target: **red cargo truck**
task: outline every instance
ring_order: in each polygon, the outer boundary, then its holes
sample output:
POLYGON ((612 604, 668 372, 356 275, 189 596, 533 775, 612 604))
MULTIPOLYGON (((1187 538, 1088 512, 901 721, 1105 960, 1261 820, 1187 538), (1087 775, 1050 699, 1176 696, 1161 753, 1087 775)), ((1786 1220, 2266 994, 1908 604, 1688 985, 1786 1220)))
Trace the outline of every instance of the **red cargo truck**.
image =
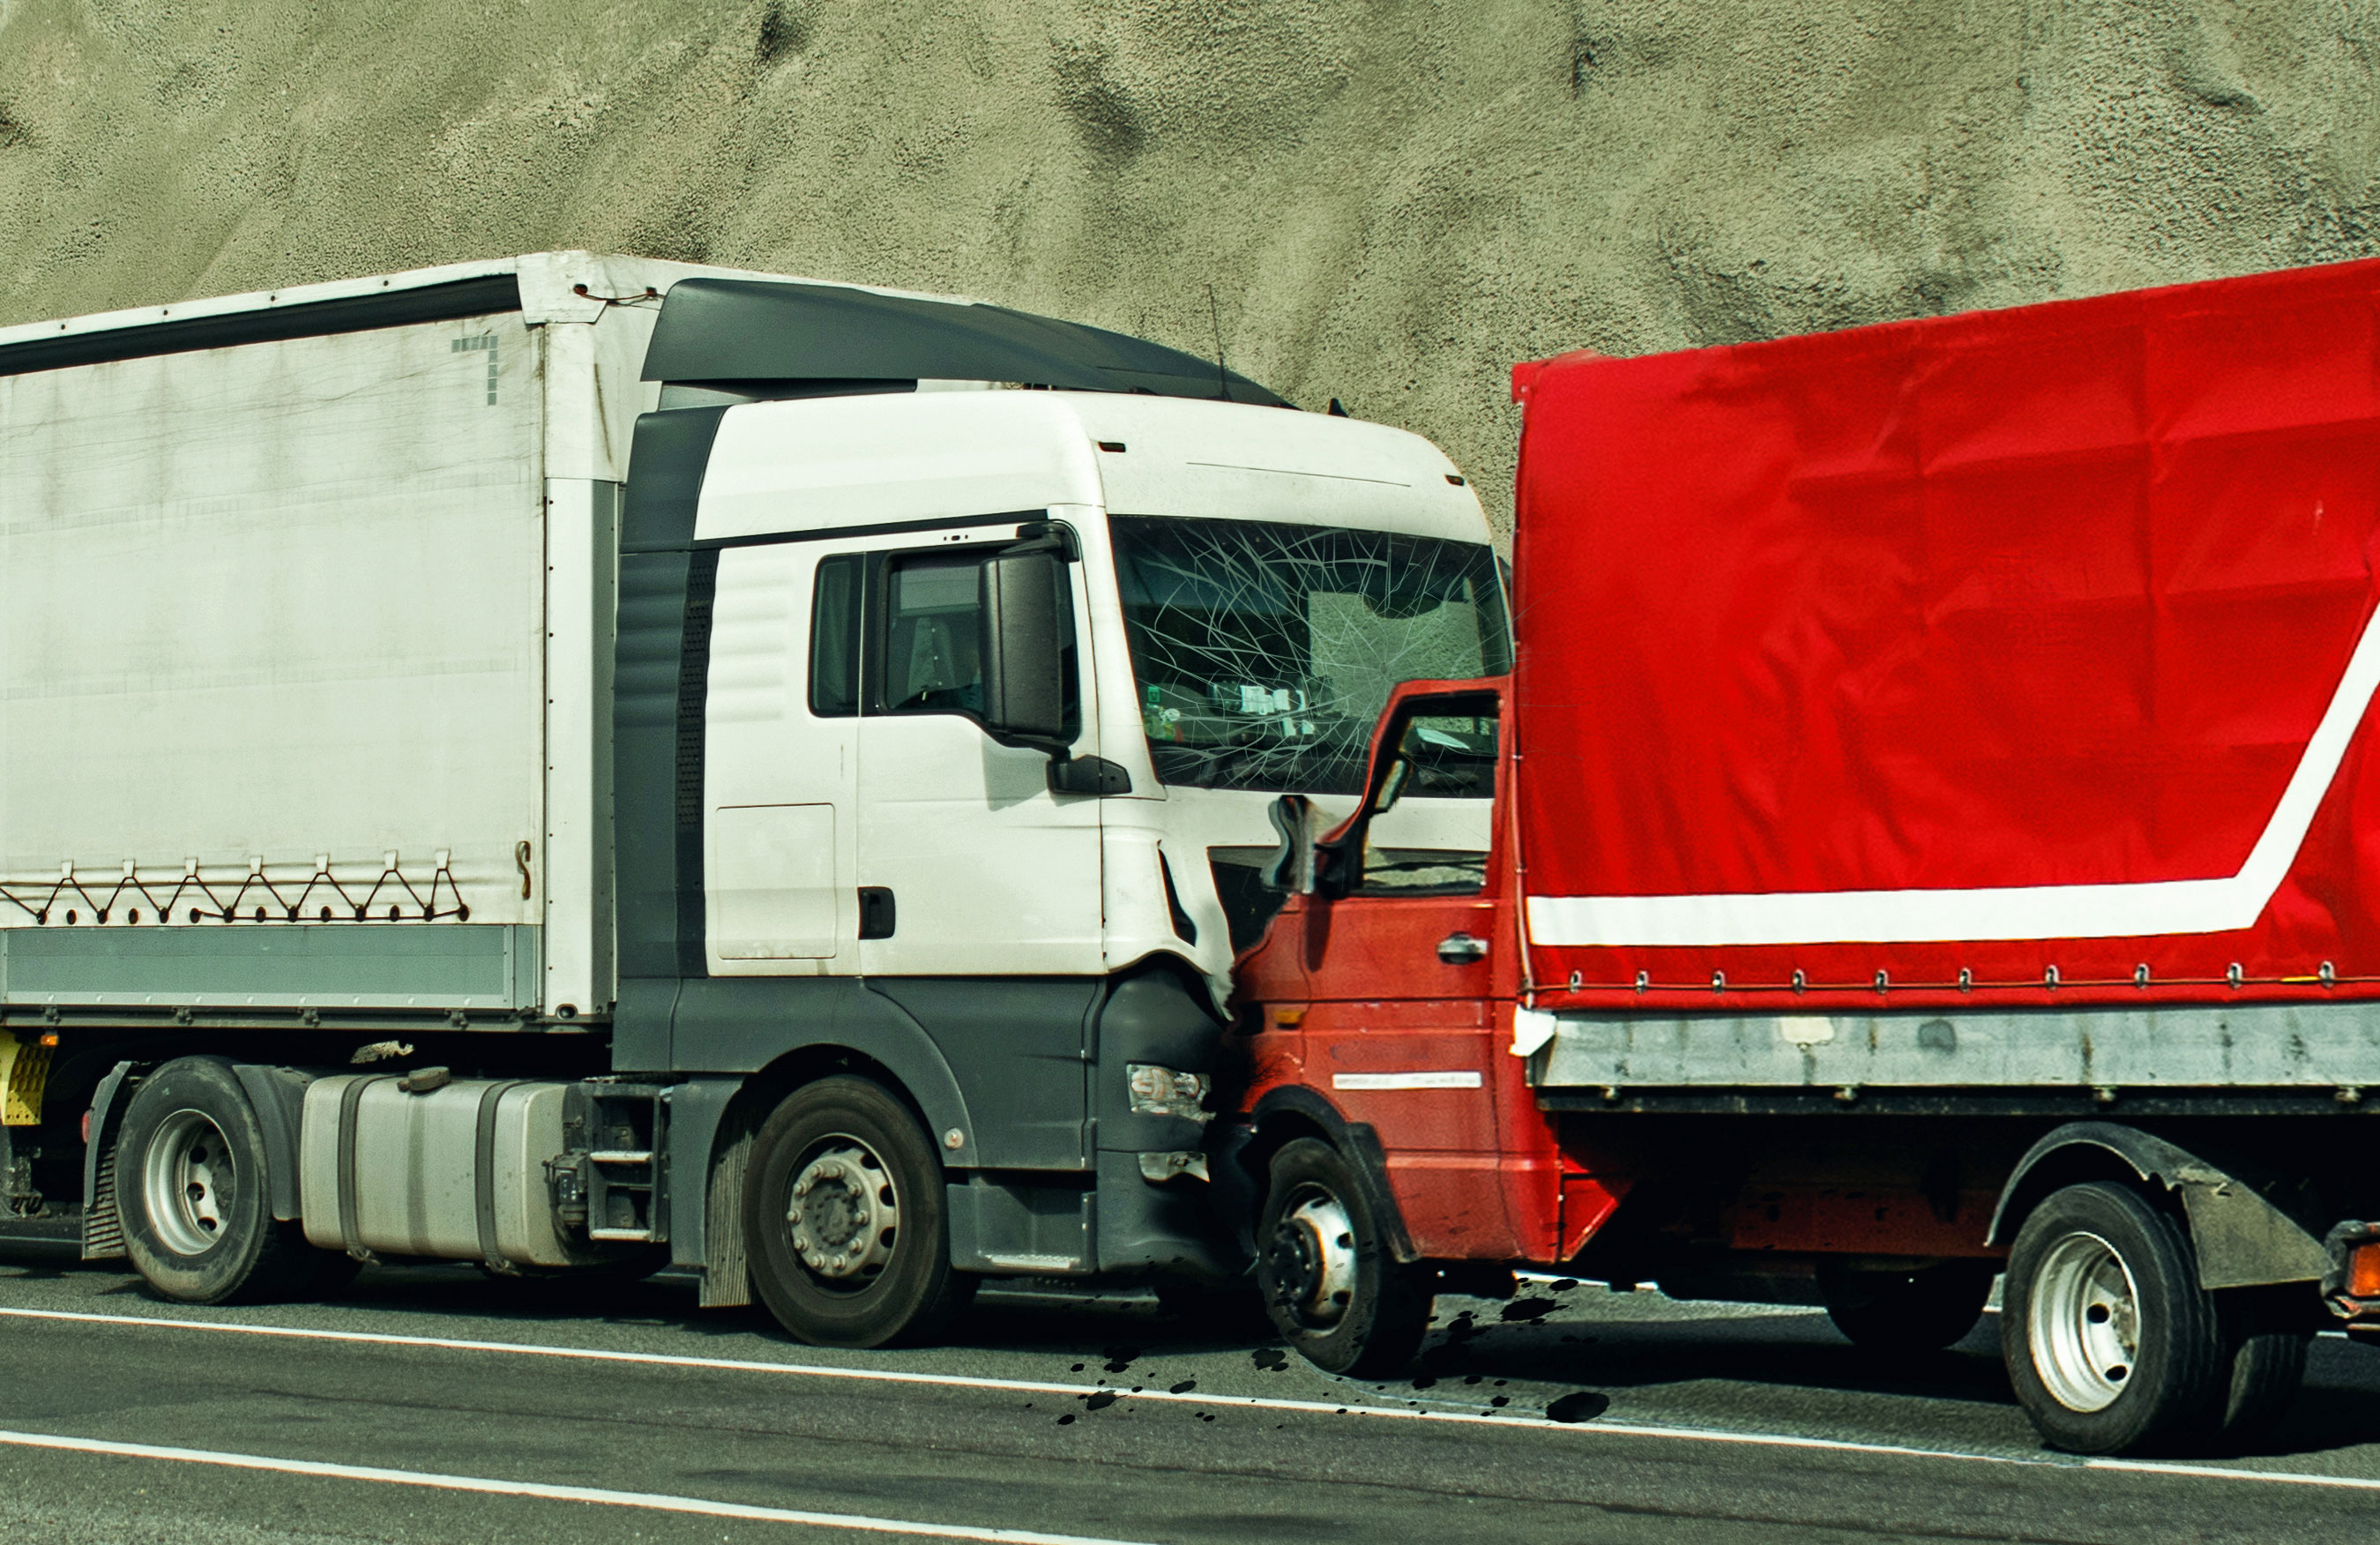
POLYGON ((2088 1453, 2205 1445, 2268 1421, 2293 1395, 2318 1326, 2380 1327, 2380 781, 2368 706, 2380 678, 2380 263, 2364 262, 1636 359, 1572 354, 1515 370, 1523 429, 1510 676, 1405 684, 1381 719, 1360 813, 1316 840, 1297 802, 1284 801, 1280 914, 1241 961, 1237 1036, 1249 1075, 1232 1125, 1261 1287, 1283 1333, 1323 1367, 1377 1376, 1414 1355, 1435 1292, 1526 1264, 1717 1299, 1818 1297, 1854 1343, 1930 1350, 1967 1335, 2005 1271, 1999 1338, 2016 1393, 2049 1443, 2088 1453), (1475 800, 1475 845, 1447 847, 1404 812, 1475 800))

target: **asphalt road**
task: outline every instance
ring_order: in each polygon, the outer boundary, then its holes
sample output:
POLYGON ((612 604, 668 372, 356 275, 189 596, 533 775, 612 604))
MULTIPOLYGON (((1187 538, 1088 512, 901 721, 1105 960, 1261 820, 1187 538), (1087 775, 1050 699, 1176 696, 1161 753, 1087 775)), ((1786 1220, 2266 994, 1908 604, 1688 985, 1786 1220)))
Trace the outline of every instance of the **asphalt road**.
POLYGON ((1049 1538, 1144 1542, 1817 1540, 2304 1541, 2380 1539, 2380 1350, 2323 1339, 2300 1406, 2252 1457, 2170 1466, 2084 1463, 2043 1453, 2009 1394, 1985 1326, 1961 1348, 1932 1357, 1879 1361, 1845 1345, 1814 1312, 1674 1304, 1651 1294, 1536 1284, 1512 1305, 1448 1299, 1418 1377, 1389 1385, 1330 1379, 1253 1338, 1182 1325, 1143 1301, 989 1294, 949 1344, 844 1354, 791 1344, 754 1312, 698 1310, 685 1280, 621 1284, 494 1282, 457 1268, 374 1269, 336 1303, 224 1310, 159 1303, 127 1275, 21 1252, 0 1259, 0 1528, 9 1541, 274 1545, 340 1541, 753 1541, 1049 1538))

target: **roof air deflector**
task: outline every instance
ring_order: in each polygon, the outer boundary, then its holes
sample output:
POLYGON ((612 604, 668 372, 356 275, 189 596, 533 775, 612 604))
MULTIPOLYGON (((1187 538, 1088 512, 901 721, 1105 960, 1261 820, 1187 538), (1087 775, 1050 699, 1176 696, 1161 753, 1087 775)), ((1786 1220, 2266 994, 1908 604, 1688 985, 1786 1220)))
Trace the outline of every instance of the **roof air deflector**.
POLYGON ((1121 334, 989 305, 932 300, 831 286, 693 276, 670 288, 645 359, 644 380, 722 386, 737 382, 768 382, 776 396, 797 381, 856 383, 934 380, 1006 382, 1029 386, 1220 399, 1266 406, 1289 406, 1263 386, 1196 356, 1121 334))

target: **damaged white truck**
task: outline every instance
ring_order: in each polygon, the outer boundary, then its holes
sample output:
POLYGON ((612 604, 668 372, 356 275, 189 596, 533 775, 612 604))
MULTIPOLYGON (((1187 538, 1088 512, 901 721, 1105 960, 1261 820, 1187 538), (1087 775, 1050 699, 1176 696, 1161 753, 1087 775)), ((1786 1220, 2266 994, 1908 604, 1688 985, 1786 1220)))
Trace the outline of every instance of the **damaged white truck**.
MULTIPOLYGON (((987 1275, 1155 1276, 1196 1288, 1244 1273, 1201 1150, 1231 960, 1279 900, 1264 882, 1279 793, 1351 810, 1375 720, 1396 681, 1497 675, 1512 663, 1501 580, 1478 503, 1447 457, 1410 433, 1290 406, 1215 363, 1135 339, 974 302, 578 253, 550 253, 0 330, 0 1235, 70 1238, 194 1303, 322 1292, 372 1259, 476 1260, 504 1273, 693 1268, 709 1306, 762 1301, 798 1337, 849 1345, 928 1334, 987 1275)), ((1401 804, 1417 846, 1485 847, 1475 800, 1401 804)))

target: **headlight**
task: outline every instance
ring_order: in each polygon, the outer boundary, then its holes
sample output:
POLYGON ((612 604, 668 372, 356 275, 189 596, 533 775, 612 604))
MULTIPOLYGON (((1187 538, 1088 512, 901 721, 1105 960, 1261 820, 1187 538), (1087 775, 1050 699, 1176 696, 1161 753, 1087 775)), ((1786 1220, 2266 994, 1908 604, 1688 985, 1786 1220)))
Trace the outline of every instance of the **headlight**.
POLYGON ((1127 1064, 1127 1073, 1132 1112, 1138 1114, 1179 1117, 1203 1123, 1212 1119, 1212 1113, 1202 1107, 1212 1085, 1207 1075, 1181 1072, 1155 1064, 1127 1064))

